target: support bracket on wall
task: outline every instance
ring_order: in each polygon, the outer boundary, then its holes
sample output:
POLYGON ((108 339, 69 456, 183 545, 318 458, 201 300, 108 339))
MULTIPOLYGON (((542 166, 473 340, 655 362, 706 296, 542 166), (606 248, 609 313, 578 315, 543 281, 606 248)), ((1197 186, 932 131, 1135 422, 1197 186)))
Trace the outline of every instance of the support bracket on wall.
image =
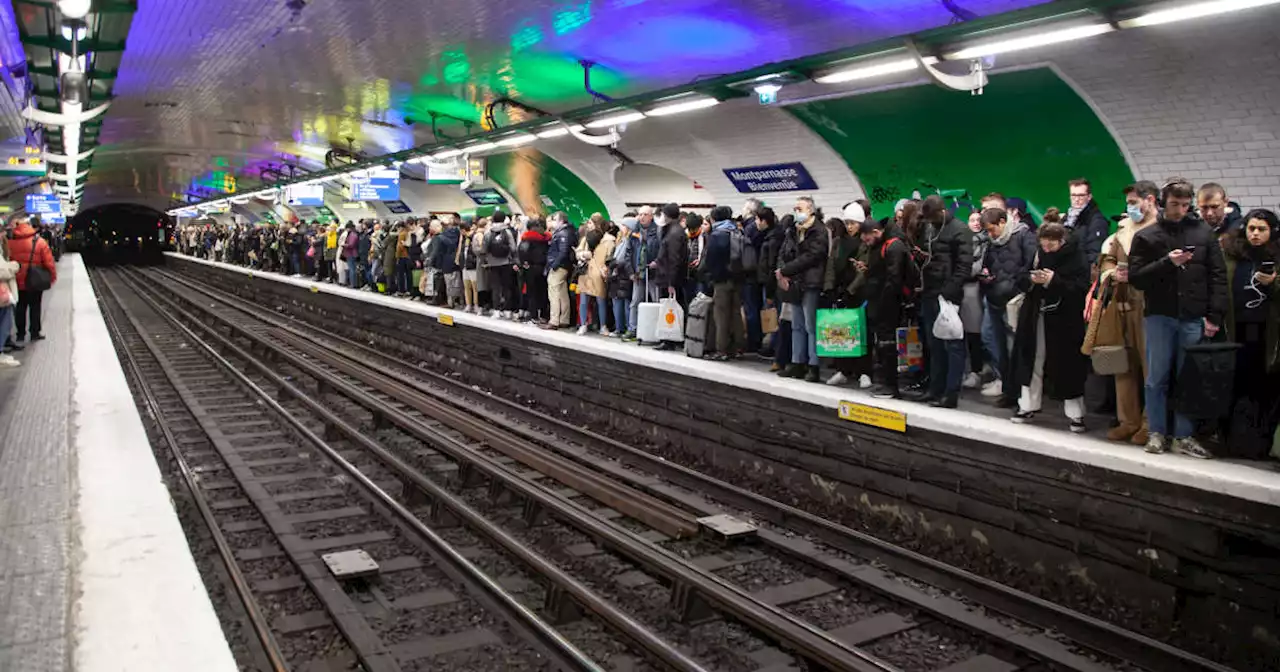
POLYGON ((974 95, 981 95, 989 80, 986 74, 986 67, 982 60, 976 59, 970 62, 969 72, 964 75, 955 75, 944 72, 937 68, 921 54, 914 40, 909 39, 904 42, 905 48, 918 65, 929 77, 935 83, 944 88, 959 91, 966 91, 974 95))

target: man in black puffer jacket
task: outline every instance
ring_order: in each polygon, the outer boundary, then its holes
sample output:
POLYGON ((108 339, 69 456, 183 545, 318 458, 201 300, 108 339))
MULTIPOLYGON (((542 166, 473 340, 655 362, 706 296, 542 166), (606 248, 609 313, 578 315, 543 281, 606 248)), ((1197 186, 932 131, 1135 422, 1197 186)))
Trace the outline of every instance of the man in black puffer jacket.
POLYGON ((1095 264, 1103 243, 1110 234, 1111 223, 1093 199, 1089 180, 1082 178, 1069 181, 1069 194, 1071 205, 1062 224, 1068 229, 1072 241, 1084 251, 1088 265, 1092 268, 1095 264))
POLYGON ((680 223, 680 209, 676 203, 668 203, 662 208, 663 220, 661 227, 661 241, 657 257, 654 261, 653 279, 662 297, 676 298, 684 305, 689 297, 681 297, 681 288, 684 286, 688 267, 688 237, 684 228, 680 223))
POLYGON ((796 225, 786 233, 779 255, 776 276, 779 299, 790 305, 792 332, 792 351, 791 364, 778 374, 784 377, 803 378, 809 382, 817 382, 820 378, 816 345, 817 335, 816 312, 825 277, 826 266, 830 252, 828 230, 820 212, 816 208, 811 197, 799 197, 794 212, 796 225))
POLYGON ((972 273, 973 235, 968 226, 953 217, 940 196, 931 194, 923 203, 921 213, 923 230, 921 244, 925 257, 921 270, 923 288, 921 294, 921 334, 928 342, 929 388, 924 394, 915 396, 912 400, 926 402, 932 406, 956 408, 965 370, 966 351, 963 337, 957 340, 942 340, 933 335, 934 324, 940 313, 939 298, 959 306, 963 300, 965 283, 972 273))
POLYGON ((1010 223, 1007 211, 1000 208, 989 208, 982 213, 982 223, 991 238, 979 278, 983 286, 985 310, 982 331, 984 345, 996 371, 997 378, 983 388, 982 396, 999 397, 997 407, 1011 408, 1015 405, 1020 391, 1016 384, 1005 385, 1003 381, 1011 379, 1010 350, 1012 333, 1007 317, 1008 302, 1019 294, 1018 283, 1031 270, 1038 248, 1036 235, 1023 221, 1015 220, 1010 223))
MULTIPOLYGON (((784 236, 784 231, 778 222, 776 214, 771 208, 762 207, 755 212, 755 225, 760 234, 760 249, 756 274, 756 282, 762 291, 765 308, 780 309, 777 294, 777 280, 775 273, 777 266, 777 259, 784 236)), ((767 359, 772 359, 775 354, 775 347, 781 338, 776 331, 774 336, 769 339, 768 345, 762 348, 758 354, 767 359)))
MULTIPOLYGON (((1176 360, 1180 366, 1186 348, 1216 334, 1223 324, 1228 308, 1226 265, 1216 235, 1211 226, 1189 212, 1194 191, 1191 184, 1180 180, 1169 183, 1162 191, 1165 208, 1157 222, 1142 229, 1134 237, 1130 252, 1128 274, 1130 284, 1144 293, 1145 315, 1143 324, 1147 358, 1145 393, 1150 430, 1146 452, 1163 454, 1168 448, 1168 390, 1176 360)), ((1213 457, 1192 435, 1194 428, 1192 421, 1181 413, 1175 413, 1172 450, 1200 459, 1213 457)))

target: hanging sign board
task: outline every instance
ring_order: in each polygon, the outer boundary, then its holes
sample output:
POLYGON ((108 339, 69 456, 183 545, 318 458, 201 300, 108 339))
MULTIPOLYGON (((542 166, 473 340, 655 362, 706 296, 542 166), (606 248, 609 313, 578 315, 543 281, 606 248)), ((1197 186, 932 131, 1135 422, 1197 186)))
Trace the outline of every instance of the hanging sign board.
POLYGON ((817 184, 802 163, 793 163, 723 169, 724 173, 740 193, 754 193, 796 191, 810 191, 818 189, 817 184))
POLYGON ((62 209, 61 202, 57 196, 53 194, 26 194, 26 211, 32 215, 40 214, 61 213, 62 209))
POLYGON ((391 201, 400 199, 400 174, 399 169, 391 168, 371 169, 367 175, 352 176, 350 180, 353 200, 360 201, 391 201))

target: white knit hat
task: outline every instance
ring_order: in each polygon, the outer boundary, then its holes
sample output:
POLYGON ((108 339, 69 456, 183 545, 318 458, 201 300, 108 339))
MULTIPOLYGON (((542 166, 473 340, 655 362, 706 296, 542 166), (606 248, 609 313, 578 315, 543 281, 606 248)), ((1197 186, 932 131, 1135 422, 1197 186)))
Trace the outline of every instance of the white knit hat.
POLYGON ((860 223, 866 220, 866 214, 862 206, 856 202, 851 202, 843 208, 843 219, 847 221, 852 221, 860 223))

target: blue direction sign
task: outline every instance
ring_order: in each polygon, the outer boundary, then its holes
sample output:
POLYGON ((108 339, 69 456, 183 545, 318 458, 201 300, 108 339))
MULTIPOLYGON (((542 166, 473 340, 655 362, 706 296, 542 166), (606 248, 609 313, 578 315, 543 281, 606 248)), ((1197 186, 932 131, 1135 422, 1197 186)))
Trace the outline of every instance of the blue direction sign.
POLYGON ((366 176, 352 176, 351 181, 352 200, 361 201, 394 201, 400 199, 400 173, 398 169, 374 169, 366 176))
POLYGON ((61 213, 62 209, 60 200, 55 194, 26 194, 26 209, 29 214, 42 214, 61 213))
POLYGON ((797 163, 778 164, 724 169, 724 173, 740 193, 755 193, 789 191, 810 191, 818 188, 816 183, 803 164, 797 163))

